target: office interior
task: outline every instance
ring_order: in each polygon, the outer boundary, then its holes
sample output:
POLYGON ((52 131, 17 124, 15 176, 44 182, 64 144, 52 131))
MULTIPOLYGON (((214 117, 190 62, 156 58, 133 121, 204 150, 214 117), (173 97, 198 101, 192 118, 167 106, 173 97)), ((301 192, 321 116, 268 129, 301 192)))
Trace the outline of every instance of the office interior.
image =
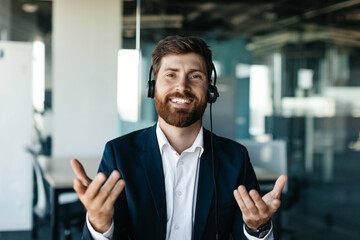
MULTIPOLYGON (((253 164, 270 172, 287 174, 289 180, 282 196, 282 206, 276 217, 277 239, 357 239, 360 233, 360 186, 359 182, 360 154, 360 0, 303 1, 287 0, 254 1, 186 0, 104 0, 0 0, 0 153, 0 239, 32 239, 34 226, 40 228, 35 239, 54 239, 49 225, 50 213, 48 209, 43 210, 42 218, 33 216, 39 199, 34 161, 38 162, 42 171, 57 163, 75 158, 100 160, 105 143, 112 138, 155 124, 157 117, 153 101, 145 95, 151 61, 151 53, 158 41, 169 35, 193 35, 203 38, 212 49, 220 97, 213 107, 214 133, 238 141, 248 148, 253 164)), ((60 225, 59 239, 78 238, 81 234, 81 227, 71 227, 65 231, 60 225)), ((204 126, 209 128, 210 116, 207 108, 203 120, 204 126)), ((47 194, 47 201, 51 206, 51 200, 47 194)))

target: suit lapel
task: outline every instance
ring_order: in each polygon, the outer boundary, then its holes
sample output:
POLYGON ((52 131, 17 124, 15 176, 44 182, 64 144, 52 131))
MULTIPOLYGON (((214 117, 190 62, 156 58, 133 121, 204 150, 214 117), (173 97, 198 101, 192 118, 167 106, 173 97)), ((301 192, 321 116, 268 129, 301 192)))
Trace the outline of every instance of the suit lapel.
MULTIPOLYGON (((209 214, 214 192, 213 176, 212 161, 211 152, 210 133, 204 129, 204 152, 201 158, 199 174, 198 187, 196 206, 195 214, 194 233, 194 239, 201 239, 203 234, 203 233, 207 220, 209 214)), ((215 169, 217 173, 217 162, 214 155, 215 165, 215 169)))
POLYGON ((151 191, 152 197, 157 210, 158 215, 161 225, 163 240, 166 236, 166 221, 167 217, 166 208, 166 200, 165 189, 164 176, 161 156, 156 136, 156 125, 149 129, 149 133, 144 138, 144 153, 142 157, 142 160, 146 175, 146 179, 151 191))

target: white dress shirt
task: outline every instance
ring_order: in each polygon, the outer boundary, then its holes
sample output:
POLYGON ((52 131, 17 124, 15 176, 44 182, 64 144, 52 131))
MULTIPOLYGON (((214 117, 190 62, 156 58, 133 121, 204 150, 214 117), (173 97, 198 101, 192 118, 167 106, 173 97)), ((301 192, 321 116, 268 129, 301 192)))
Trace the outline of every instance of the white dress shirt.
MULTIPOLYGON (((192 146, 184 151, 179 155, 170 144, 158 124, 157 123, 156 133, 160 151, 162 157, 162 161, 165 180, 165 186, 167 213, 167 225, 166 240, 178 240, 191 239, 193 230, 193 226, 195 218, 195 211, 197 191, 199 170, 200 162, 200 158, 204 150, 203 137, 203 129, 202 126, 192 146)), ((95 231, 91 225, 87 216, 87 225, 92 237, 96 240, 105 240, 112 239, 114 228, 114 222, 107 232, 102 234, 95 231)), ((271 240, 273 239, 272 227, 268 234, 262 239, 271 240)), ((255 240, 260 239, 247 234, 245 227, 244 230, 245 236, 250 240, 255 240)))
POLYGON ((167 228, 166 239, 176 239, 180 240, 187 239, 191 239, 192 235, 192 229, 195 218, 195 211, 197 191, 198 177, 200 161, 200 157, 204 150, 203 145, 203 129, 201 128, 192 146, 184 151, 179 155, 173 148, 158 125, 157 126, 156 132, 162 159, 165 182, 165 186, 167 213, 167 228))

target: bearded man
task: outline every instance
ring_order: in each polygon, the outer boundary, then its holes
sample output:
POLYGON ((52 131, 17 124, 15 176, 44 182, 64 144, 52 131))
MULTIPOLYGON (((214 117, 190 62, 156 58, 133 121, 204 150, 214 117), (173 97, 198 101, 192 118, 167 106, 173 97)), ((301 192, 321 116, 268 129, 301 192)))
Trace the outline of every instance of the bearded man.
POLYGON ((211 75, 214 70, 211 51, 203 40, 195 37, 171 36, 159 42, 152 54, 152 65, 154 80, 149 80, 149 96, 154 98, 157 112, 159 116, 157 124, 152 127, 134 132, 110 141, 106 144, 98 175, 93 181, 89 178, 78 160, 73 159, 71 164, 77 177, 74 181, 74 188, 88 212, 82 239, 165 239, 169 240, 200 239, 238 239, 273 239, 273 232, 271 217, 281 204, 279 198, 286 181, 286 176, 280 176, 275 185, 273 190, 261 198, 259 194, 259 186, 245 147, 231 140, 217 136, 202 127, 202 117, 208 102, 213 103, 218 95, 217 91, 211 80, 211 75))

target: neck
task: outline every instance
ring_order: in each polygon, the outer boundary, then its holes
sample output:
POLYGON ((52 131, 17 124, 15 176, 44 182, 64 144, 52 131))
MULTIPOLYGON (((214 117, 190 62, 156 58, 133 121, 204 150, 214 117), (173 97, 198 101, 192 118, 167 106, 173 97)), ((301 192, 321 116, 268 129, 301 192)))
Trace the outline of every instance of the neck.
POLYGON ((194 142, 199 132, 202 125, 202 121, 200 118, 198 121, 187 127, 182 127, 184 128, 177 127, 170 125, 164 121, 160 116, 159 119, 159 126, 165 135, 169 142, 172 147, 180 154, 185 150, 191 146, 194 142))

